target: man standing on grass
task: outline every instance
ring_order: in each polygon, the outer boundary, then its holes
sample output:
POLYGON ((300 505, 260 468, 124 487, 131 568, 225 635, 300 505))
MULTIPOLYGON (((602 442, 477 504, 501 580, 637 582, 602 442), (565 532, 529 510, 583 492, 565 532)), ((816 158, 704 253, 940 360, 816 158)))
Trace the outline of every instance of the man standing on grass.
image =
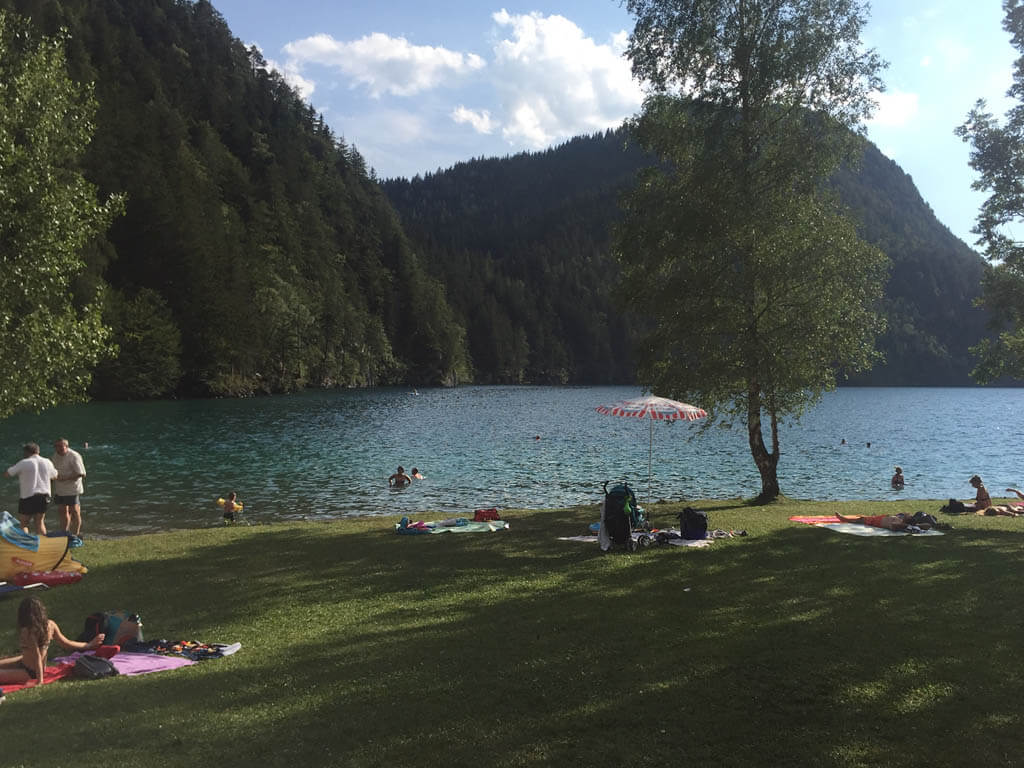
POLYGON ((77 537, 81 530, 81 522, 80 495, 84 492, 83 479, 86 475, 83 459, 77 451, 70 449, 69 442, 65 437, 55 441, 55 453, 51 460, 59 473, 53 483, 54 500, 58 507, 62 529, 77 537))
POLYGON ((6 477, 18 477, 20 485, 20 495, 18 513, 23 528, 27 533, 31 522, 36 533, 41 536, 46 535, 45 518, 46 506, 49 500, 51 480, 55 479, 58 473, 52 462, 48 459, 39 456, 39 446, 35 443, 28 443, 23 446, 24 458, 4 472, 6 477))

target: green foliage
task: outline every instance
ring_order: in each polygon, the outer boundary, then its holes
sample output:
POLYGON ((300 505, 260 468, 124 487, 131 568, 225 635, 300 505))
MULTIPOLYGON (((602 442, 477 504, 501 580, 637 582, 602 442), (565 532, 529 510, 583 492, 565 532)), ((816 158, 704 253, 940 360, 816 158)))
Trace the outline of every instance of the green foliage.
MULTIPOLYGON (((974 350, 980 361, 972 375, 982 384, 1005 378, 1024 380, 1024 243, 1019 236, 1024 219, 1024 121, 1024 55, 1015 64, 1012 86, 1006 94, 1020 102, 1008 111, 1005 122, 1002 126, 987 110, 985 101, 980 99, 956 133, 972 146, 970 165, 979 175, 971 187, 990 194, 981 207, 974 230, 988 257, 994 264, 984 277, 980 304, 990 310, 991 328, 999 334, 996 338, 983 340, 974 350)), ((1020 53, 1024 54, 1024 3, 1020 0, 1004 0, 1004 29, 1012 36, 1012 44, 1020 53)))
POLYGON ((714 420, 738 418, 747 424, 751 454, 762 477, 762 500, 778 497, 779 418, 800 413, 836 383, 837 369, 862 370, 875 359, 873 341, 882 324, 874 310, 882 294, 887 258, 858 238, 855 227, 821 185, 860 147, 851 131, 869 111, 881 62, 859 45, 864 9, 856 2, 669 2, 665 0, 628 0, 637 23, 628 47, 634 74, 655 86, 633 128, 642 146, 656 154, 661 164, 645 172, 625 202, 625 218, 615 236, 624 271, 622 294, 633 303, 644 302, 655 323, 640 339, 639 378, 651 391, 700 403, 714 420), (766 446, 762 422, 770 427, 770 446, 766 446))
POLYGON ((85 399, 93 365, 109 352, 108 329, 102 324, 99 293, 72 295, 72 282, 84 270, 83 251, 109 225, 121 203, 116 196, 98 204, 95 187, 85 180, 77 164, 92 135, 95 105, 89 88, 73 83, 66 70, 63 37, 38 39, 26 23, 0 8, 0 419, 22 410, 39 410, 61 402, 85 399))
MULTIPOLYGON (((259 55, 232 36, 223 18, 207 0, 113 0, 103 3, 74 0, 42 5, 26 0, 0 0, 0 5, 21 6, 40 27, 63 23, 73 31, 67 47, 77 76, 95 81, 98 108, 96 139, 85 160, 88 175, 101 189, 128 191, 127 215, 111 230, 107 247, 95 249, 89 269, 128 297, 143 289, 159 293, 181 338, 180 385, 173 366, 162 368, 169 377, 163 384, 137 382, 141 391, 216 394, 291 391, 309 386, 359 386, 402 381, 422 385, 468 380, 471 374, 461 321, 447 304, 443 286, 422 272, 390 206, 359 153, 330 131, 322 119, 259 55)), ((126 394, 107 376, 97 386, 97 396, 118 397, 126 394)), ((119 338, 131 337, 135 328, 114 328, 119 338)), ((116 312, 111 323, 128 319, 116 312)))
POLYGON ((161 295, 151 289, 145 288, 129 299, 114 290, 108 293, 105 315, 115 330, 113 339, 119 351, 116 357, 101 364, 96 372, 95 386, 109 397, 119 399, 141 399, 158 397, 173 393, 182 375, 180 362, 181 350, 181 336, 166 302, 161 295))
POLYGON ((609 223, 617 216, 616 195, 645 161, 637 146, 626 147, 626 133, 622 130, 577 138, 548 151, 459 163, 448 170, 408 180, 389 180, 382 184, 427 270, 442 280, 448 300, 463 321, 476 381, 487 383, 625 383, 633 380, 629 320, 610 294, 620 272, 609 250, 609 223))

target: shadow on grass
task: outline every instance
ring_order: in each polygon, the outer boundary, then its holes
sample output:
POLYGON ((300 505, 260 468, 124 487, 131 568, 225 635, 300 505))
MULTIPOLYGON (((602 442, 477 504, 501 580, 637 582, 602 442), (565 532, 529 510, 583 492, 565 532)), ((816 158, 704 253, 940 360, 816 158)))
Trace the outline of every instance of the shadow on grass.
MULTIPOLYGON (((220 532, 182 549, 169 537, 154 537, 152 556, 95 566, 81 615, 105 606, 140 609, 150 637, 243 641, 240 654, 169 674, 62 685, 15 695, 0 714, 11 727, 27 733, 39 722, 61 722, 51 741, 4 740, 7 764, 59 764, 70 753, 76 765, 190 764, 395 766, 658 765, 982 765, 1013 764, 1022 753, 1019 654, 1024 527, 960 529, 945 537, 859 538, 799 525, 778 526, 764 536, 718 541, 705 550, 653 549, 630 555, 601 555, 595 546, 555 540, 581 532, 592 510, 531 512, 502 533, 396 537, 389 524, 284 526, 220 532)), ((64 616, 71 613, 70 589, 55 604, 64 616)))

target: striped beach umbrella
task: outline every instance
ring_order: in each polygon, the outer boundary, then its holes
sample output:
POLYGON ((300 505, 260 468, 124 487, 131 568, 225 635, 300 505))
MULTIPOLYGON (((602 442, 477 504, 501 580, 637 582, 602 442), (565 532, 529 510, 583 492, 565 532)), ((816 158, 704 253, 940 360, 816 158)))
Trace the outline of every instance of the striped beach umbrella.
POLYGON ((677 401, 652 395, 649 395, 622 401, 616 404, 599 406, 595 409, 601 414, 631 418, 646 419, 650 421, 649 450, 648 504, 651 499, 652 459, 653 451, 653 425, 655 420, 685 420, 690 421, 706 417, 707 413, 702 408, 677 401))

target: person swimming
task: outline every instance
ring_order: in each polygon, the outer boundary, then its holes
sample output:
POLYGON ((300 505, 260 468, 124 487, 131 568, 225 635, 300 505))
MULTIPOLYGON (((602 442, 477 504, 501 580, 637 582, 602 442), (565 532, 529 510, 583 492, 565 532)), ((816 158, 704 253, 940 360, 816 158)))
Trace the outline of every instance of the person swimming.
POLYGON ((388 483, 390 487, 397 488, 401 488, 410 484, 412 480, 405 472, 404 468, 401 466, 397 466, 397 471, 388 478, 388 483))
POLYGON ((420 480, 424 479, 424 477, 419 471, 417 467, 413 467, 411 471, 411 476, 413 479, 420 480))

